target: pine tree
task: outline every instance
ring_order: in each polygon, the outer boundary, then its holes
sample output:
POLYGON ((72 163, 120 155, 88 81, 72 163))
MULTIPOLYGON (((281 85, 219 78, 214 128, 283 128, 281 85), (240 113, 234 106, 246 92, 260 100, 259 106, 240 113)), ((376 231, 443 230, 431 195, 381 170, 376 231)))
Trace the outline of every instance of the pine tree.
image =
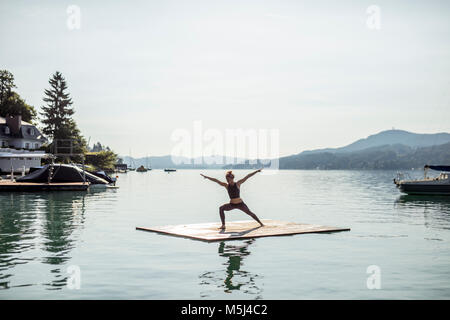
POLYGON ((72 107, 73 102, 66 90, 67 90, 67 85, 66 81, 60 72, 57 71, 49 81, 51 88, 49 89, 45 89, 45 96, 42 100, 48 104, 42 107, 42 111, 41 115, 43 116, 42 122, 44 126, 43 133, 54 139, 68 139, 72 137, 66 135, 68 134, 67 129, 71 126, 72 118, 74 111, 72 107))
POLYGON ((60 72, 56 71, 49 81, 51 89, 45 89, 45 96, 42 100, 47 103, 42 108, 41 116, 42 114, 43 133, 52 138, 53 142, 49 147, 49 151, 53 152, 57 151, 61 153, 68 153, 68 149, 63 152, 60 150, 56 150, 54 143, 57 143, 58 149, 62 146, 68 146, 66 142, 59 143, 60 140, 71 140, 73 149, 71 153, 76 153, 80 154, 86 152, 86 141, 81 135, 75 121, 72 117, 75 112, 72 106, 73 102, 72 99, 67 91, 67 84, 65 79, 60 72))

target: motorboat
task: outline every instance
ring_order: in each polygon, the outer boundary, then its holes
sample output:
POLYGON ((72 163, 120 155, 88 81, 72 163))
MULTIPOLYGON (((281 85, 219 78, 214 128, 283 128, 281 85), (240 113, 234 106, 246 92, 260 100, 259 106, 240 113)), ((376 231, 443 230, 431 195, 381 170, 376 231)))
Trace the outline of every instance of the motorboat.
POLYGON ((177 170, 173 168, 165 168, 164 171, 167 172, 176 172, 177 170))
POLYGON ((90 170, 86 169, 86 166, 82 164, 72 163, 71 165, 78 167, 80 170, 85 171, 90 175, 92 175, 102 179, 106 181, 107 183, 106 185, 102 180, 98 181, 91 182, 91 188, 97 188, 114 187, 117 185, 116 184, 118 176, 112 177, 107 174, 104 170, 90 170))
POLYGON ((76 165, 70 164, 50 164, 37 168, 27 175, 17 178, 15 182, 26 183, 74 183, 81 182, 89 184, 89 188, 105 188, 115 185, 116 179, 110 177, 101 171, 95 172, 89 172, 76 165))
POLYGON ((98 177, 108 182, 108 184, 101 184, 99 183, 95 184, 91 184, 91 188, 113 188, 117 189, 119 188, 116 184, 118 177, 118 176, 113 177, 109 176, 106 172, 101 170, 102 171, 88 171, 89 173, 98 177))
POLYGON ((398 173, 396 179, 395 177, 394 182, 401 192, 412 195, 450 195, 450 166, 440 165, 424 165, 424 178, 415 180, 408 177, 404 174, 398 173), (428 177, 428 171, 430 170, 438 171, 441 173, 436 177, 428 177))
POLYGON ((110 184, 114 186, 117 180, 117 175, 116 177, 112 177, 108 175, 105 171, 101 170, 99 171, 87 171, 90 173, 94 175, 107 181, 110 184))

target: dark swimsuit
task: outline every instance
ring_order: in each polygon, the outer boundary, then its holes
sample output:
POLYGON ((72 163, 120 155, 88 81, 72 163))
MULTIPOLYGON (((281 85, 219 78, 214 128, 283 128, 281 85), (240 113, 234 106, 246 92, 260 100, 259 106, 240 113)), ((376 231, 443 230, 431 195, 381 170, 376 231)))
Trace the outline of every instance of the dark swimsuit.
POLYGON ((240 196, 240 190, 237 185, 237 183, 232 184, 234 185, 228 184, 227 189, 230 199, 239 198, 240 196))
MULTIPOLYGON (((243 201, 239 202, 241 203, 230 203, 223 206, 222 207, 224 211, 232 210, 233 209, 240 209, 245 212, 250 211, 243 201)), ((237 183, 232 184, 234 185, 228 184, 227 189, 230 199, 240 198, 240 190, 237 184, 237 183)))

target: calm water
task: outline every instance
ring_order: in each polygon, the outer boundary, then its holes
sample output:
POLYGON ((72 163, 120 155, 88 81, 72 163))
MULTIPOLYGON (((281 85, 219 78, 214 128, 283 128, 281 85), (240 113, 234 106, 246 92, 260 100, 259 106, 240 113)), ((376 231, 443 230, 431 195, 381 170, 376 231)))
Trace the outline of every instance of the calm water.
MULTIPOLYGON (((117 190, 28 194, 0 193, 0 299, 26 298, 37 299, 188 299, 202 298, 215 299, 268 299, 407 298, 450 298, 450 198, 401 196, 391 181, 395 173, 390 171, 282 171, 275 175, 257 175, 242 186, 241 195, 250 208, 262 218, 350 227, 350 232, 262 238, 252 240, 209 243, 136 231, 134 227, 219 221, 218 206, 228 201, 226 191, 219 186, 200 177, 200 171, 189 170, 168 174, 157 170, 146 173, 132 172, 120 175, 117 190), (379 266, 381 274, 381 289, 368 290, 366 283, 369 276, 366 272, 369 265, 379 266), (80 267, 81 289, 69 289, 66 284, 72 266, 80 267)), ((228 213, 228 220, 247 220, 246 215, 236 210, 228 213)), ((221 178, 225 171, 211 171, 206 174, 221 178)), ((235 171, 238 179, 247 171, 235 171)))

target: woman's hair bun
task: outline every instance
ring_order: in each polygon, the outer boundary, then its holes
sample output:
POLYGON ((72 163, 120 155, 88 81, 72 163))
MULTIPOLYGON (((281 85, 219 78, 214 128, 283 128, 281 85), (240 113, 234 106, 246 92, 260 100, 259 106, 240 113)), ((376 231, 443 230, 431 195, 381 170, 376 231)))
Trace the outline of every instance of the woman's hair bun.
POLYGON ((231 170, 229 171, 227 171, 226 177, 230 177, 234 178, 234 176, 231 170))

